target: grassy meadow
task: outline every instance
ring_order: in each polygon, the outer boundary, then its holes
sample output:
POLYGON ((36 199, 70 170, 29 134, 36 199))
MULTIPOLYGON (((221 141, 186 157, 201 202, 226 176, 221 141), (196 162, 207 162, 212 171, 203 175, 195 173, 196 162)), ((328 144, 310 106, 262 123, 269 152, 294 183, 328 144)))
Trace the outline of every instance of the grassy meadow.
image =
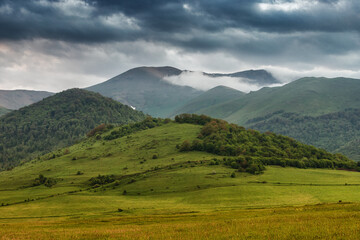
POLYGON ((200 130, 201 126, 188 124, 169 123, 162 126, 134 133, 124 137, 108 141, 102 139, 90 138, 71 147, 42 156, 9 171, 0 172, 0 239, 197 239, 315 239, 358 239, 360 235, 360 203, 360 173, 356 172, 327 169, 303 169, 268 166, 263 174, 258 175, 236 172, 235 177, 231 177, 235 169, 222 165, 210 165, 211 159, 220 157, 204 152, 179 152, 175 146, 187 139, 195 138, 200 130), (114 175, 116 181, 103 185, 91 186, 89 179, 100 175, 114 175), (56 180, 56 184, 50 187, 33 185, 39 174, 56 180))
POLYGON ((188 213, 145 215, 131 215, 105 216, 94 218, 66 217, 57 218, 53 217, 29 219, 0 219, 0 233, 1 239, 359 239, 360 235, 360 204, 325 204, 322 205, 279 208, 244 210, 222 211, 214 211, 207 213, 188 213))

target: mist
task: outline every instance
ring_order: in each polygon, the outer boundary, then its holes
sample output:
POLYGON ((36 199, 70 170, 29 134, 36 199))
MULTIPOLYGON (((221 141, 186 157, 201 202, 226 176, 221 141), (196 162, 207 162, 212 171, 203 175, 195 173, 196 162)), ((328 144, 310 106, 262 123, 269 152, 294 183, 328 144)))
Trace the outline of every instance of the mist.
POLYGON ((199 90, 206 91, 220 85, 229 87, 247 93, 251 91, 256 91, 266 86, 269 87, 281 86, 282 84, 261 85, 249 83, 249 79, 244 78, 230 77, 212 77, 207 75, 202 72, 183 71, 183 73, 177 76, 168 76, 163 79, 170 83, 175 85, 186 86, 192 87, 199 90))

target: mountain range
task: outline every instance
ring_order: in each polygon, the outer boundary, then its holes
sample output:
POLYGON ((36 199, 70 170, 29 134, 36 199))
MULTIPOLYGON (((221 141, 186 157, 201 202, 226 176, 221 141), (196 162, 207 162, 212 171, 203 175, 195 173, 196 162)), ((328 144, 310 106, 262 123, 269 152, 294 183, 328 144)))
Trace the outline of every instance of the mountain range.
POLYGON ((201 91, 185 86, 180 86, 172 84, 163 80, 165 76, 181 75, 181 71, 175 68, 169 67, 154 68, 150 67, 149 68, 142 67, 138 68, 132 69, 105 82, 87 88, 87 90, 96 92, 133 107, 153 116, 165 117, 169 115, 170 112, 184 104, 189 99, 191 99, 201 94, 201 91))
MULTIPOLYGON (((179 76, 184 73, 190 73, 193 71, 181 70, 171 67, 138 67, 125 72, 105 82, 86 88, 88 90, 100 93, 105 96, 110 97, 118 101, 132 106, 150 115, 158 117, 167 117, 172 115, 185 105, 188 101, 198 97, 205 91, 188 86, 182 86, 171 83, 165 79, 169 77, 179 76)), ((258 85, 269 85, 279 83, 272 75, 264 70, 251 70, 229 74, 217 74, 201 73, 210 77, 209 81, 221 77, 226 77, 233 78, 237 81, 242 81, 258 85)))
MULTIPOLYGON (((191 100, 196 98, 206 92, 189 86, 182 86, 179 84, 175 84, 166 80, 167 77, 181 76, 183 74, 193 73, 192 71, 182 70, 172 67, 140 67, 131 69, 102 83, 86 88, 87 90, 94 91, 137 109, 153 116, 162 117, 169 117, 180 111, 183 106, 191 100)), ((54 94, 52 92, 28 90, 0 90, 0 115, 9 112, 4 109, 15 110, 39 101, 54 94)), ((223 77, 232 78, 236 81, 259 86, 266 86, 279 83, 277 79, 273 77, 271 73, 261 70, 250 70, 228 74, 218 73, 209 73, 201 72, 202 75, 207 76, 209 81, 223 77)), ((215 103, 217 104, 225 100, 230 100, 225 97, 221 100, 216 97, 215 103)), ((222 93, 218 90, 217 97, 222 93)), ((227 91, 222 94, 227 94, 227 91)), ((211 92, 208 94, 215 94, 211 92)))
POLYGON ((54 93, 44 91, 22 90, 0 90, 0 106, 5 108, 8 109, 15 110, 39 101, 54 94, 54 93))

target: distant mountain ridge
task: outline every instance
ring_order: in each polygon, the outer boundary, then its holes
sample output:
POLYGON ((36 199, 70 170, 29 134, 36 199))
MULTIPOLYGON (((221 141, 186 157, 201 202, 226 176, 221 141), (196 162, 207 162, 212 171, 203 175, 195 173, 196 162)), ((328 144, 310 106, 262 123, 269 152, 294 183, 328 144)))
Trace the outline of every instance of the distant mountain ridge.
POLYGON ((0 106, 4 107, 8 109, 16 110, 20 108, 31 104, 39 101, 54 94, 55 93, 45 91, 25 90, 0 90, 0 106))
POLYGON ((250 83, 258 85, 269 85, 273 84, 280 83, 280 81, 273 77, 273 75, 269 72, 263 69, 258 69, 260 70, 249 70, 238 72, 226 74, 216 73, 204 73, 207 75, 213 77, 226 77, 243 78, 248 83, 250 83))

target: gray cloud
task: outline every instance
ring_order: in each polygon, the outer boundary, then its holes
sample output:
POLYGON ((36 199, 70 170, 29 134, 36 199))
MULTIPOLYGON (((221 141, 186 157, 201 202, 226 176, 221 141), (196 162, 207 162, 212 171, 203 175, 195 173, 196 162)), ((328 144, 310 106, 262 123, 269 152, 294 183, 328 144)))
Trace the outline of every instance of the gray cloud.
POLYGON ((265 68, 273 70, 286 81, 302 74, 321 73, 325 76, 342 75, 360 77, 357 70, 360 56, 360 2, 356 0, 196 0, 136 0, 128 1, 106 0, 0 0, 0 88, 39 88, 47 90, 58 90, 74 86, 84 86, 105 80, 130 68, 142 65, 172 65, 179 68, 212 72, 232 72, 254 68, 265 68))
POLYGON ((87 42, 123 41, 139 39, 153 40, 164 39, 165 35, 169 36, 166 40, 170 41, 175 37, 168 33, 194 34, 195 30, 211 33, 220 33, 225 29, 237 28, 267 32, 276 32, 280 33, 312 31, 331 32, 360 31, 360 18, 358 13, 360 9, 360 3, 356 0, 323 1, 309 0, 280 0, 276 1, 246 0, 239 1, 227 0, 167 1, 163 0, 151 1, 138 0, 126 1, 116 1, 102 0, 95 1, 73 0, 31 0, 27 1, 17 0, 1 0, 0 5, 0 38, 13 40, 35 38, 42 38, 80 42, 87 42))

